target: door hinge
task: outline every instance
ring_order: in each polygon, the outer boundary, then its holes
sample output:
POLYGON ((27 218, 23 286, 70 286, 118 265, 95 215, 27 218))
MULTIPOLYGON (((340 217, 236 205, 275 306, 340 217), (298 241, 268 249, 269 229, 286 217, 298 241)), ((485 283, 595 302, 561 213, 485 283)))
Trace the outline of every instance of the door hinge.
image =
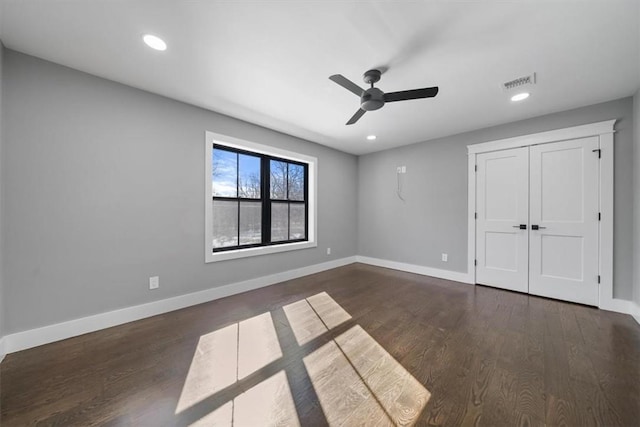
POLYGON ((478 167, 476 164, 474 169, 476 173, 478 171, 478 167))
POLYGON ((474 260, 474 265, 477 266, 477 260, 478 259, 474 260))
POLYGON ((478 217, 478 215, 476 211, 474 214, 474 218, 477 219, 478 217))
POLYGON ((593 152, 597 152, 598 154, 598 158, 601 158, 601 149, 595 149, 591 151, 593 152))
POLYGON ((597 279, 598 283, 599 285, 601 282, 601 277, 599 274, 597 279))
POLYGON ((601 221, 601 212, 599 212, 598 215, 598 221, 601 221))

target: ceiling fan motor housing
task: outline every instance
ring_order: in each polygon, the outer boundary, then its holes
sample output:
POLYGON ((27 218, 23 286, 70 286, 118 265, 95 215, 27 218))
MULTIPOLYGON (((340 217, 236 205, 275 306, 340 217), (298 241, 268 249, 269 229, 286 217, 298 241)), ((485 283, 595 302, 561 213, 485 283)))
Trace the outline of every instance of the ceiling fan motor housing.
POLYGON ((384 98, 384 94, 379 88, 372 87, 364 92, 361 97, 361 108, 366 111, 373 111, 381 108, 385 104, 384 98))
POLYGON ((371 69, 373 70, 369 70, 364 73, 363 78, 364 82, 368 84, 373 84, 379 81, 381 77, 381 71, 376 69, 371 69))

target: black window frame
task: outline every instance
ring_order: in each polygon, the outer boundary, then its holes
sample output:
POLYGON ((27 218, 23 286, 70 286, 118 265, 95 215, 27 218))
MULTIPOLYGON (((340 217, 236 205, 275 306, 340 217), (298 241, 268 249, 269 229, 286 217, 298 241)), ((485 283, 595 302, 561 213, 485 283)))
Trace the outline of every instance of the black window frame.
MULTIPOLYGON (((217 200, 238 202, 238 245, 221 247, 217 248, 212 247, 212 252, 216 253, 261 247, 265 247, 309 241, 309 202, 308 198, 309 176, 309 164, 304 162, 238 148, 213 142, 211 158, 207 161, 213 162, 214 153, 216 149, 260 158, 261 168, 260 198, 254 198, 240 197, 239 184, 239 171, 237 171, 236 184, 236 197, 216 196, 212 195, 212 203, 217 200), (303 200, 288 200, 288 165, 285 180, 287 187, 287 199, 271 199, 271 183, 270 164, 271 160, 304 167, 304 181, 303 200), (273 242, 271 240, 271 202, 288 204, 288 238, 291 233, 291 204, 304 205, 305 219, 305 238, 291 239, 273 242), (261 243, 246 244, 240 245, 240 205, 242 201, 251 202, 261 202, 261 243)), ((215 216, 213 220, 215 225, 215 216)))

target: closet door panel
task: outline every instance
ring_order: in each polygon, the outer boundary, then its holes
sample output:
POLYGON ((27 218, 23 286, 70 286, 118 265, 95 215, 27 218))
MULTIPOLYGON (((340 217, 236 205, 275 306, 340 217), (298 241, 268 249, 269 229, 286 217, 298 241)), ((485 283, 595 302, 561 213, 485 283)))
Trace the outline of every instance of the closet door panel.
POLYGON ((480 154, 477 157, 476 190, 477 215, 476 232, 476 252, 477 256, 476 279, 478 283, 523 292, 528 292, 527 276, 528 272, 528 230, 519 228, 522 223, 525 227, 528 223, 528 147, 480 154))
POLYGON ((598 153, 593 151, 599 149, 598 137, 592 137, 530 147, 530 269, 529 292, 538 295, 592 305, 598 305, 598 153))

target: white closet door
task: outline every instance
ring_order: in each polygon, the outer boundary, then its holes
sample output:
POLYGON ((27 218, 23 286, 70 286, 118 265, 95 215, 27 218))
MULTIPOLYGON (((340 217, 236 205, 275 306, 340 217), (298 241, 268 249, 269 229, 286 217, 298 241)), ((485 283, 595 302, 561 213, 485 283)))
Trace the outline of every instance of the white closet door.
POLYGON ((477 255, 476 281, 479 283, 522 292, 528 292, 528 229, 521 229, 520 225, 526 226, 528 222, 528 147, 495 152, 479 154, 477 160, 476 186, 477 190, 476 257, 477 255))
POLYGON ((598 153, 592 151, 599 148, 598 137, 585 138, 530 147, 530 205, 530 272, 529 293, 538 295, 592 305, 598 304, 598 195, 598 153))

